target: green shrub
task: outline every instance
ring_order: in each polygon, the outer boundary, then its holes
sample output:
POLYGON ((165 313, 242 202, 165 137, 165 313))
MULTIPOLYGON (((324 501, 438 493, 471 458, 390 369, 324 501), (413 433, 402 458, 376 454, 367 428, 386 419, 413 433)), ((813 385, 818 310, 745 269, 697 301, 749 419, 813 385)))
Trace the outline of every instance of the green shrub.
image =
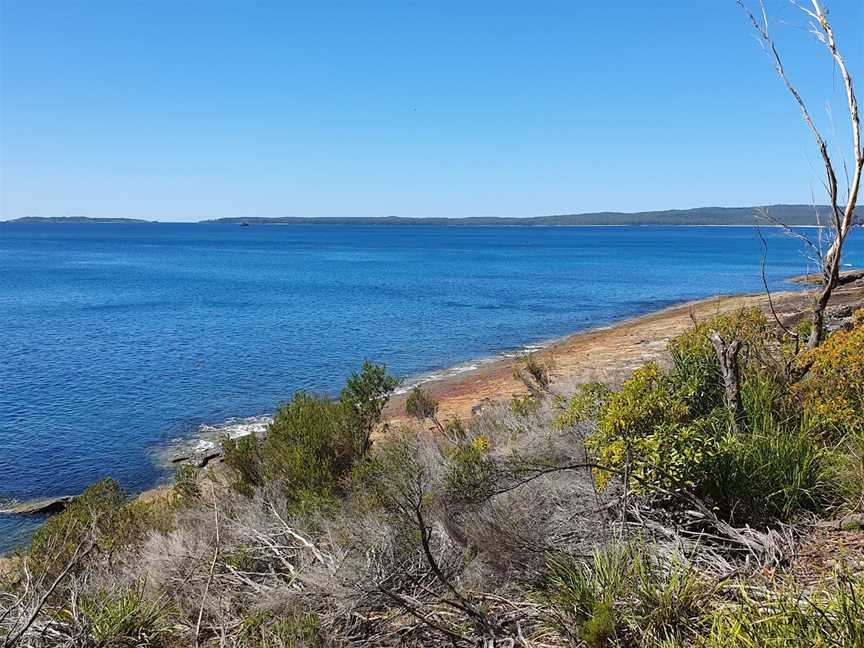
POLYGON ((790 388, 787 378, 772 366, 750 366, 741 376, 741 401, 744 418, 744 429, 749 430, 760 430, 775 425, 779 421, 786 425, 796 425, 802 417, 801 410, 790 396, 790 388))
POLYGON ((299 393, 277 410, 263 440, 251 435, 226 444, 225 462, 239 473, 240 479, 235 487, 239 492, 250 493, 267 481, 276 482, 282 489, 290 504, 298 508, 313 507, 327 503, 335 493, 339 478, 349 470, 357 458, 355 440, 351 426, 352 419, 341 404, 328 398, 299 393))
POLYGON ((52 575, 57 574, 66 566, 76 553, 80 554, 93 542, 109 546, 113 544, 112 532, 119 513, 126 502, 126 496, 114 479, 103 479, 89 487, 62 512, 51 517, 35 532, 28 549, 28 565, 36 572, 52 575))
POLYGON ((799 362, 810 368, 804 379, 794 387, 794 394, 803 401, 804 410, 837 436, 848 434, 864 435, 864 325, 857 325, 850 331, 837 331, 831 335, 818 347, 801 355, 799 362))
POLYGON ((292 507, 301 509, 329 504, 338 490, 341 480, 349 474, 355 463, 363 458, 371 446, 370 437, 379 420, 387 399, 398 383, 384 373, 384 367, 366 362, 361 372, 351 375, 338 400, 299 392, 288 402, 280 406, 262 439, 250 434, 237 440, 223 439, 225 462, 236 471, 238 478, 232 485, 238 492, 249 495, 268 481, 279 484, 292 507))
POLYGON ((840 487, 836 466, 837 457, 804 423, 800 429, 788 429, 773 420, 770 425, 749 433, 726 436, 712 466, 697 492, 719 509, 725 517, 737 523, 763 525, 776 520, 788 521, 802 511, 820 512, 838 502, 840 487))
POLYGON ((180 503, 183 504, 188 503, 198 498, 201 493, 197 480, 199 470, 190 464, 183 463, 177 466, 175 473, 175 477, 174 490, 180 503))
POLYGON ((238 479, 234 480, 231 485, 234 490, 246 496, 251 496, 257 488, 263 485, 265 481, 263 470, 263 462, 261 450, 261 442, 254 433, 235 439, 225 437, 222 441, 224 462, 237 473, 238 479))
MULTIPOLYGON (((826 416, 810 414, 795 403, 785 373, 775 367, 769 353, 770 335, 764 315, 757 310, 740 310, 698 324, 669 343, 674 365, 667 374, 651 363, 634 372, 619 391, 610 394, 589 386, 574 397, 559 418, 559 424, 567 425, 593 415, 596 427, 585 443, 604 468, 597 475, 601 486, 628 468, 633 490, 640 492, 687 490, 709 501, 723 516, 738 523, 767 524, 776 520, 789 520, 802 511, 820 512, 837 503, 840 484, 836 468, 843 456, 835 446, 827 445, 819 432, 826 416), (715 330, 727 339, 741 339, 741 397, 744 419, 742 429, 737 433, 729 428, 716 354, 709 336, 715 330)), ((808 380, 807 395, 815 399, 819 393, 813 386, 825 383, 824 373, 836 382, 848 377, 852 391, 858 378, 844 375, 844 366, 858 361, 845 337, 836 342, 844 351, 832 363, 825 359, 816 369, 818 379, 808 380)), ((844 404, 859 405, 854 392, 844 404)), ((825 398, 837 395, 825 386, 825 398)), ((855 414, 847 407, 843 421, 855 414)))
POLYGON ((477 501, 487 498, 492 494, 494 487, 494 477, 496 473, 496 463, 488 456, 491 446, 488 437, 481 435, 471 440, 460 443, 447 450, 446 454, 447 460, 445 470, 445 483, 449 499, 456 501, 477 501))
POLYGON ((149 601, 145 596, 143 584, 137 584, 118 592, 100 591, 96 594, 86 595, 81 598, 77 610, 64 609, 55 614, 58 619, 69 623, 76 628, 76 645, 87 645, 112 647, 141 646, 169 646, 168 638, 172 628, 169 609, 164 603, 149 601))
POLYGON ((805 590, 794 584, 787 585, 765 597, 755 598, 742 586, 737 605, 720 607, 712 614, 710 631, 698 645, 704 648, 719 648, 740 647, 744 648, 783 647, 833 648, 837 647, 864 648, 864 579, 841 574, 817 587, 805 590))
POLYGON ((592 560, 588 563, 566 558, 550 562, 547 591, 550 620, 558 630, 589 647, 655 645, 665 642, 683 641, 697 635, 701 619, 712 591, 685 559, 664 559, 644 545, 636 543, 608 545, 594 550, 592 560))
POLYGON ((346 410, 350 419, 349 424, 352 432, 355 456, 362 456, 367 452, 371 444, 370 437, 381 416, 390 396, 398 386, 400 381, 388 375, 385 366, 364 361, 361 371, 353 373, 346 382, 339 399, 346 410))
POLYGON ((765 355, 765 347, 770 331, 766 316, 757 308, 743 308, 705 320, 695 322, 693 327, 671 340, 668 347, 673 363, 672 375, 678 384, 679 396, 687 401, 694 416, 705 415, 723 404, 723 384, 716 352, 710 337, 716 331, 726 341, 737 339, 742 343, 739 359, 742 370, 746 371, 750 362, 765 355))
POLYGON ((418 420, 435 420, 438 408, 438 402, 428 392, 418 385, 413 388, 406 400, 406 412, 409 416, 418 420))
POLYGON ((148 502, 129 499, 114 479, 103 479, 90 486, 63 511, 49 518, 35 533, 28 548, 28 560, 37 569, 57 570, 63 567, 72 557, 79 545, 85 549, 92 544, 100 551, 108 553, 132 546, 150 531, 167 532, 173 528, 175 519, 174 508, 168 497, 148 502))
POLYGON ((587 447, 595 453, 598 463, 610 469, 598 472, 598 482, 602 488, 618 472, 628 466, 634 479, 631 485, 637 491, 643 490, 646 482, 666 488, 678 488, 691 485, 691 473, 698 472, 703 464, 704 455, 711 447, 714 430, 704 426, 693 427, 691 435, 685 431, 690 419, 690 410, 687 402, 677 393, 675 382, 664 375, 656 364, 648 364, 635 371, 618 392, 613 393, 604 404, 597 421, 596 430, 586 441, 587 447), (667 456, 667 445, 673 445, 677 456, 667 456), (702 438, 699 432, 707 432, 709 439, 702 438), (662 465, 663 475, 657 471, 662 465))
POLYGON ((536 398, 529 394, 521 396, 513 396, 510 405, 511 410, 517 417, 527 417, 536 414, 540 408, 540 401, 536 398))
POLYGON ((587 383, 578 386, 576 392, 568 399, 564 401, 558 400, 559 410, 555 420, 556 426, 562 430, 569 430, 578 424, 597 419, 606 405, 613 392, 606 386, 601 383, 587 383))
POLYGON ((237 648, 318 648, 324 645, 320 631, 320 621, 315 615, 297 612, 293 612, 286 616, 281 617, 262 612, 247 617, 243 622, 236 644, 237 648))

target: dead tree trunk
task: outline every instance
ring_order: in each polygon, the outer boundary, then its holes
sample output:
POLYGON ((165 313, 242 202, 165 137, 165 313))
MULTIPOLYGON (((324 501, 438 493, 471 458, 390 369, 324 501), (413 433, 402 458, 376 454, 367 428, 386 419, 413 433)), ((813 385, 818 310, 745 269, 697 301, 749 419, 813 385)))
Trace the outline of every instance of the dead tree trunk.
POLYGON ((741 344, 740 340, 734 340, 727 344, 716 330, 711 334, 710 338, 714 346, 718 359, 724 386, 724 398, 733 430, 739 433, 743 417, 743 410, 741 405, 739 355, 741 344))

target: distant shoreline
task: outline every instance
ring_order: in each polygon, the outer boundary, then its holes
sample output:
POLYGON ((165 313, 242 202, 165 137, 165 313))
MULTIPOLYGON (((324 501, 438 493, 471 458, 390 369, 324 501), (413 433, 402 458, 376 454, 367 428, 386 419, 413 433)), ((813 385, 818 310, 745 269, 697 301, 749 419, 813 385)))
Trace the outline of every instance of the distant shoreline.
MULTIPOLYGON (((703 207, 687 209, 634 212, 597 212, 527 217, 461 217, 455 218, 433 217, 272 217, 230 217, 183 223, 176 223, 142 219, 73 217, 26 217, 0 222, 34 224, 70 223, 133 224, 222 224, 243 226, 268 224, 291 225, 305 224, 350 225, 428 225, 454 227, 524 227, 598 227, 653 226, 740 227, 766 226, 779 227, 773 223, 759 217, 760 212, 767 211, 773 221, 795 227, 820 227, 814 211, 826 212, 827 206, 779 204, 760 207, 703 207)), ((858 208, 857 215, 864 215, 864 209, 858 208)))

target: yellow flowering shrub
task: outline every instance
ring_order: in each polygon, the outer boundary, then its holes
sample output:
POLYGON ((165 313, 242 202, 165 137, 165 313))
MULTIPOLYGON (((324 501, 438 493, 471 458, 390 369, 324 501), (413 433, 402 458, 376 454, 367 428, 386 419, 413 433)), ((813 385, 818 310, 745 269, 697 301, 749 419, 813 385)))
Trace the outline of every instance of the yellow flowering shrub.
POLYGON ((829 336, 819 347, 802 355, 801 362, 811 365, 805 379, 793 388, 794 393, 802 400, 805 411, 816 419, 823 428, 840 433, 864 433, 864 324, 860 324, 848 331, 838 331, 829 336))
POLYGON ((563 427, 593 417, 597 430, 587 439, 587 445, 604 469, 598 471, 598 483, 604 487, 612 477, 623 472, 629 456, 629 469, 634 490, 644 490, 644 482, 667 489, 692 488, 707 477, 720 449, 722 435, 726 434, 728 417, 724 409, 722 380, 716 355, 710 336, 716 330, 727 342, 737 338, 743 344, 739 355, 743 372, 765 354, 765 345, 770 335, 770 326, 764 314, 757 308, 743 308, 695 323, 693 327, 671 340, 668 348, 673 361, 672 371, 665 373, 654 362, 636 370, 618 392, 605 391, 589 385, 572 398, 559 416, 558 423, 563 427))
POLYGON ((716 446, 717 422, 714 417, 693 421, 687 400, 681 394, 674 378, 663 374, 658 365, 652 363, 636 370, 619 391, 612 394, 605 403, 597 420, 597 429, 587 440, 588 447, 594 454, 598 463, 608 469, 597 471, 599 486, 604 487, 613 476, 624 469, 630 453, 630 472, 634 479, 633 488, 639 490, 643 481, 666 488, 678 488, 692 485, 704 468, 705 462, 712 457, 716 446))

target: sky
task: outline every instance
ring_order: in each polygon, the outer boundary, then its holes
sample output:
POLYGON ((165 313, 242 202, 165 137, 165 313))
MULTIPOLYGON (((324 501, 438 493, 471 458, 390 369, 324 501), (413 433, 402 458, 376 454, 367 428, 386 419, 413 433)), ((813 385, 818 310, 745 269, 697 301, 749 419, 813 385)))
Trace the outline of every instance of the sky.
MULTIPOLYGON (((262 1, 0 0, 0 219, 34 216, 124 217, 191 222, 208 218, 300 216, 520 217, 570 213, 812 202, 821 199, 817 153, 799 114, 734 0, 649 0, 606 2, 482 2, 262 1)), ((772 26, 788 71, 832 142, 841 147, 848 139, 841 84, 823 47, 803 29, 807 21, 785 0, 766 0, 772 26)), ((836 0, 828 5, 841 47, 854 74, 864 75, 864 1, 836 0)))

